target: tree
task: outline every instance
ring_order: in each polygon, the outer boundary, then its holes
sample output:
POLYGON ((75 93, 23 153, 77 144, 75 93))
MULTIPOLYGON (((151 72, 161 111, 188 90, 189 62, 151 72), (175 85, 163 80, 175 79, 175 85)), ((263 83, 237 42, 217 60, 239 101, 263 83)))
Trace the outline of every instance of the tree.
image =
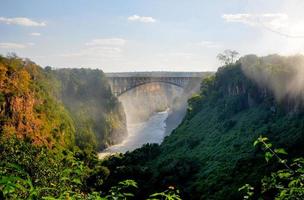
POLYGON ((233 50, 230 50, 228 49, 224 51, 224 52, 217 55, 217 59, 218 59, 226 65, 228 65, 234 63, 234 62, 236 58, 239 54, 237 51, 233 50))
POLYGON ((50 66, 46 66, 45 69, 45 71, 49 72, 52 71, 52 67, 50 66))

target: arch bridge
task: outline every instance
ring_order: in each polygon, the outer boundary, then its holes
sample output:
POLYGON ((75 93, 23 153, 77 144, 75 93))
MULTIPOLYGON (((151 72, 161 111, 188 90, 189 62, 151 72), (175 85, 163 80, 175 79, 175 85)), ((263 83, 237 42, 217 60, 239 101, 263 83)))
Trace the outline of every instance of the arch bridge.
POLYGON ((123 94, 139 86, 155 82, 171 84, 184 89, 191 83, 196 83, 201 81, 204 74, 203 72, 129 72, 123 73, 105 73, 109 81, 112 92, 118 97, 123 94))

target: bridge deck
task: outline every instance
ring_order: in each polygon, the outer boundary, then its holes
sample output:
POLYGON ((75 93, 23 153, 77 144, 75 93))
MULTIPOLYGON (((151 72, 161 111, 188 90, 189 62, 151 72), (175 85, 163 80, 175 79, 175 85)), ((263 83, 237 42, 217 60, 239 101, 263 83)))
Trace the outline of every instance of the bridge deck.
POLYGON ((142 85, 154 82, 159 82, 174 85, 178 87, 185 88, 189 82, 199 82, 206 73, 202 72, 128 72, 124 73, 105 73, 110 83, 111 88, 113 93, 117 96, 121 95, 132 89, 142 85))
POLYGON ((106 76, 110 78, 113 77, 203 77, 207 72, 120 72, 118 73, 105 73, 106 76))

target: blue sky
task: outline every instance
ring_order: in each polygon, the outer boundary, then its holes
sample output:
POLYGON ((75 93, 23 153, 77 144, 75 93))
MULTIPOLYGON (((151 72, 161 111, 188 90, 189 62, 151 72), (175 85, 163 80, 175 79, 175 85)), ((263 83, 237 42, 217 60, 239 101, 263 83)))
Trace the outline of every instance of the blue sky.
POLYGON ((237 50, 242 55, 251 53, 262 55, 277 53, 286 55, 304 52, 304 1, 299 0, 183 0, 29 0, 1 0, 0 15, 0 54, 5 55, 9 52, 15 52, 22 57, 28 57, 42 66, 49 65, 55 67, 81 67, 100 68, 107 72, 126 71, 152 71, 156 70, 175 71, 202 71, 215 70, 221 64, 216 60, 216 55, 226 49, 237 50))

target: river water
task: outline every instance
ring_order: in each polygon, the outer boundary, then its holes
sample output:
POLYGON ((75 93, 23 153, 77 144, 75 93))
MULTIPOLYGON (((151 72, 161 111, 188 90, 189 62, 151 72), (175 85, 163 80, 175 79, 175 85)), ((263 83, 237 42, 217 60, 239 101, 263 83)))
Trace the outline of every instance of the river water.
POLYGON ((98 154, 100 159, 104 158, 106 156, 111 155, 117 153, 124 153, 128 151, 131 151, 137 148, 140 148, 143 144, 150 143, 156 143, 160 144, 163 140, 165 136, 166 128, 166 120, 168 116, 168 110, 165 111, 156 113, 149 118, 146 122, 130 124, 127 125, 128 132, 128 136, 126 138, 122 143, 115 145, 112 146, 106 149, 98 154))

